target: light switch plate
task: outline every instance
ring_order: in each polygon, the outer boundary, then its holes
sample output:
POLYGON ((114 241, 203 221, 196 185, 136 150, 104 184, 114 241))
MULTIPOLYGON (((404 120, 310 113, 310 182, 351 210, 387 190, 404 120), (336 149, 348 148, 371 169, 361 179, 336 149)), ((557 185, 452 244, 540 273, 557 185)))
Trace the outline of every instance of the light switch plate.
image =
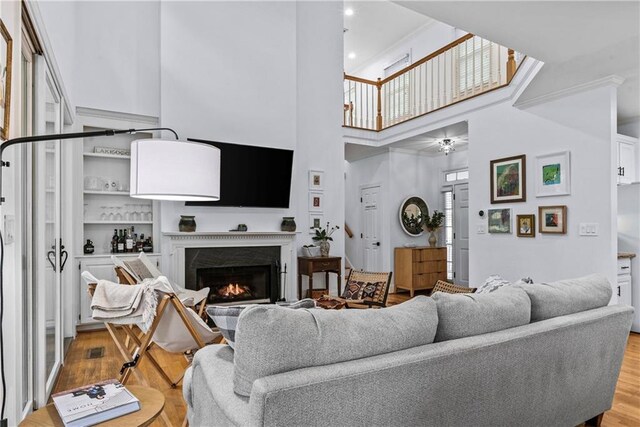
POLYGON ((597 223, 580 223, 579 226, 579 235, 582 236, 598 236, 599 234, 599 224, 597 223))
POLYGON ((15 238, 15 219, 14 215, 4 215, 4 242, 6 245, 14 243, 15 238))
POLYGON ((486 234, 486 225, 484 224, 478 224, 477 227, 477 234, 486 234))

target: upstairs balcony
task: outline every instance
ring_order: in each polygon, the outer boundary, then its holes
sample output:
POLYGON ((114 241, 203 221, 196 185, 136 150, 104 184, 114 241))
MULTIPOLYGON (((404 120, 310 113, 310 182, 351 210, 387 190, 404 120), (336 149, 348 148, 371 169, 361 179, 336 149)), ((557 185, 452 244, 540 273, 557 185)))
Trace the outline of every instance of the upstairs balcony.
POLYGON ((383 79, 379 78, 375 81, 344 74, 344 116, 343 123, 345 127, 375 131, 379 131, 502 87, 509 85, 524 57, 515 51, 472 34, 467 34, 410 65, 383 79))

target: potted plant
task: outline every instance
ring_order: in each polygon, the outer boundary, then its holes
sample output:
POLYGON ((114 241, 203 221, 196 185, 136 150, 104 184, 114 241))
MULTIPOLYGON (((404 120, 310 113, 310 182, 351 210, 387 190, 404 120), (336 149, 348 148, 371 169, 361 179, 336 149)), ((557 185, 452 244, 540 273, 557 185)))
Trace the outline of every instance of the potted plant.
POLYGON ((423 227, 431 233, 428 240, 430 247, 436 247, 437 243, 437 238, 436 233, 441 227, 443 223, 445 217, 444 213, 436 210, 431 216, 427 215, 423 227))
POLYGON ((320 257, 329 257, 330 243, 328 242, 333 241, 331 235, 340 227, 336 225, 330 228, 330 224, 331 223, 327 222, 326 228, 317 228, 315 231, 315 236, 311 237, 314 241, 319 242, 320 252, 320 257))

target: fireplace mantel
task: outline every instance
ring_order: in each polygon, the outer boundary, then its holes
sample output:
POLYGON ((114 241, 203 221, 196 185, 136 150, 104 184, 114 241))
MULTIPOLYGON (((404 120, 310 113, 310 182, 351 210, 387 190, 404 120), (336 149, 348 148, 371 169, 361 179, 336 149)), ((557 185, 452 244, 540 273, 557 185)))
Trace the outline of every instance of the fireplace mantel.
POLYGON ((279 246, 281 250, 280 260, 287 270, 284 296, 289 300, 296 298, 294 282, 295 274, 295 238, 300 232, 261 231, 253 232, 162 232, 165 241, 164 249, 169 255, 174 280, 184 287, 185 275, 185 248, 261 246, 279 246))

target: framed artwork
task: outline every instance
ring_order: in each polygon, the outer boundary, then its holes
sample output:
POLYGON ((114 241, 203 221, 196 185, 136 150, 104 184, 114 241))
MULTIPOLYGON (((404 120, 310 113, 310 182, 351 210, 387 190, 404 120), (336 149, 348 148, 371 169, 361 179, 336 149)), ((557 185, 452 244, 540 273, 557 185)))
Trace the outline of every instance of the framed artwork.
POLYGON ((488 209, 488 225, 489 233, 506 234, 511 233, 511 209, 488 209))
POLYGON ((493 160, 490 163, 491 189, 491 203, 499 203, 522 202, 526 202, 526 155, 521 155, 512 157, 493 160))
POLYGON ((2 20, 0 18, 0 107, 0 138, 4 140, 8 139, 9 135, 10 109, 11 87, 12 53, 12 40, 2 20))
POLYGON ((309 192, 309 212, 323 212, 324 204, 324 196, 322 192, 309 192))
POLYGON ((570 180, 571 176, 570 165, 570 151, 561 152, 538 156, 536 158, 536 197, 541 197, 563 195, 570 195, 570 180))
POLYGON ((312 190, 323 190, 324 186, 324 172, 322 171, 310 170, 309 173, 309 189, 312 190))
POLYGON ((539 229, 540 233, 561 234, 566 234, 567 230, 567 206, 562 205, 560 206, 540 206, 538 211, 539 219, 539 229))
POLYGON ((535 237, 535 215, 531 214, 532 215, 517 215, 516 219, 517 235, 519 237, 535 237))
POLYGON ((309 218, 309 233, 311 234, 315 234, 315 230, 319 228, 322 228, 324 223, 324 218, 323 214, 310 213, 309 218))

